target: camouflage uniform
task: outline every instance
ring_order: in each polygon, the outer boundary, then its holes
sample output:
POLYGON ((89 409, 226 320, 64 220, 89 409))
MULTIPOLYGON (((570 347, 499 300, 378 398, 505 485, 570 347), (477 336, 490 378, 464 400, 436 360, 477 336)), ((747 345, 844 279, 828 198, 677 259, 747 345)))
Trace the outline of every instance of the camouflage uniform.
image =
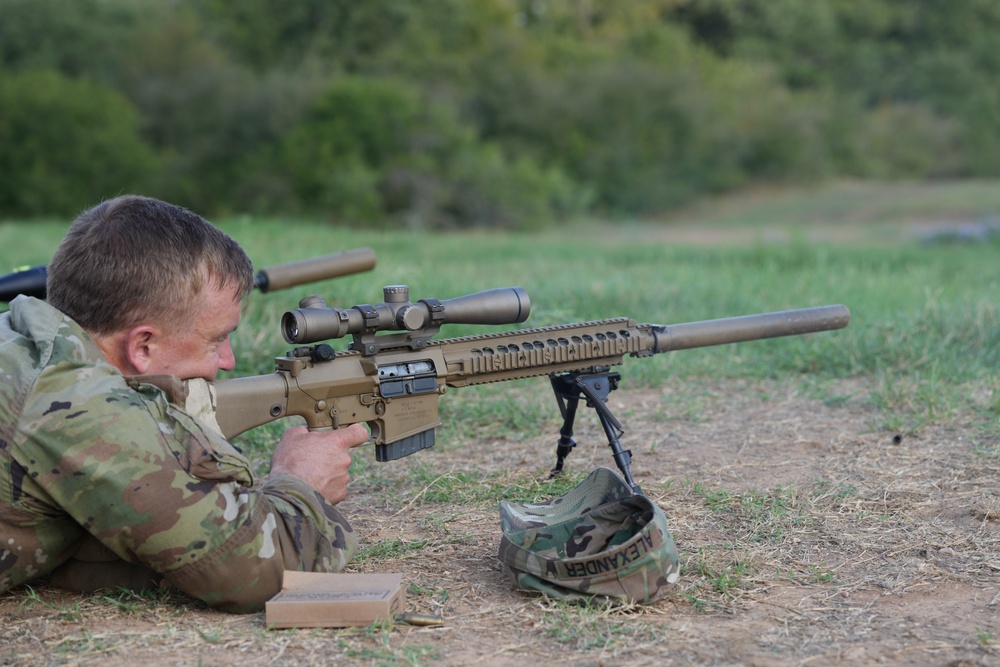
MULTIPOLYGON (((79 326, 43 301, 18 296, 0 321, 0 592, 56 571, 74 556, 82 560, 106 560, 99 551, 158 575, 154 577, 218 608, 237 612, 257 610, 280 589, 283 570, 334 571, 341 570, 357 551, 356 538, 344 517, 308 484, 294 476, 278 476, 256 486, 247 459, 210 427, 174 403, 155 385, 128 383, 79 326)), ((109 563, 110 583, 114 583, 114 570, 109 563)))
POLYGON ((618 601, 647 603, 658 599, 679 577, 679 562, 676 548, 668 529, 664 511, 649 498, 635 494, 617 472, 607 468, 598 468, 571 490, 553 500, 531 504, 500 502, 502 536, 499 548, 499 557, 513 584, 519 589, 540 592, 559 599, 580 600, 596 596, 618 601))

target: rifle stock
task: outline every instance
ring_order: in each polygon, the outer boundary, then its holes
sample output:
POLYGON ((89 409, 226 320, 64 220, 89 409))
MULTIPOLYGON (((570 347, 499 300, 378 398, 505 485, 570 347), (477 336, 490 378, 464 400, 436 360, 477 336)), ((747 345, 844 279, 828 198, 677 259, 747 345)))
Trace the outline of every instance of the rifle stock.
MULTIPOLYGON (((569 440, 577 399, 582 398, 601 415, 617 462, 631 485, 628 454, 616 443, 621 427, 603 404, 620 377, 607 369, 622 364, 625 356, 645 357, 664 352, 838 329, 848 325, 851 313, 842 304, 673 325, 639 324, 627 317, 447 339, 368 346, 336 353, 329 345, 302 346, 275 360, 274 374, 215 381, 218 423, 226 437, 233 437, 252 428, 291 415, 301 416, 311 429, 337 428, 359 422, 368 423, 379 461, 393 460, 434 445, 434 429, 439 425, 438 402, 447 389, 547 375, 551 378, 566 422, 559 445, 567 450, 576 444, 569 440), (563 399, 569 399, 572 409, 566 410, 563 399)), ((346 319, 345 310, 333 314, 346 319)))

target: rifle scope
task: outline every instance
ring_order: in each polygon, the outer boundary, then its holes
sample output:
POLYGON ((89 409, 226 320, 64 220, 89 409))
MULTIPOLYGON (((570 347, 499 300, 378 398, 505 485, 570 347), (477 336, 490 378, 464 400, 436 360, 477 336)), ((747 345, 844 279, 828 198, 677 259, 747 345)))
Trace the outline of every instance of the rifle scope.
POLYGON ((286 342, 293 344, 305 344, 352 335, 372 334, 377 331, 421 331, 436 332, 440 325, 449 323, 495 325, 525 322, 530 312, 530 298, 522 287, 497 288, 441 301, 434 299, 422 299, 415 303, 409 302, 409 289, 405 284, 383 287, 384 302, 375 305, 361 304, 348 309, 328 308, 320 296, 314 295, 301 300, 299 309, 284 313, 281 323, 282 334, 286 342))

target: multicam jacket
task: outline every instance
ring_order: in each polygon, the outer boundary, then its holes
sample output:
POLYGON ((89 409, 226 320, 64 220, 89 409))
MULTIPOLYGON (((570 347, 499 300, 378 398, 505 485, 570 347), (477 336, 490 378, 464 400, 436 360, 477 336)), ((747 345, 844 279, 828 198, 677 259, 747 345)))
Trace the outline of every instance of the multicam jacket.
POLYGON ((73 556, 83 542, 95 539, 124 561, 142 565, 163 576, 163 581, 213 606, 230 611, 256 611, 280 589, 283 570, 340 571, 357 551, 356 538, 344 517, 307 483, 293 476, 272 477, 257 486, 246 458, 223 438, 151 385, 130 385, 79 326, 46 303, 22 296, 11 302, 9 312, 0 315, 0 592, 51 572, 73 556))

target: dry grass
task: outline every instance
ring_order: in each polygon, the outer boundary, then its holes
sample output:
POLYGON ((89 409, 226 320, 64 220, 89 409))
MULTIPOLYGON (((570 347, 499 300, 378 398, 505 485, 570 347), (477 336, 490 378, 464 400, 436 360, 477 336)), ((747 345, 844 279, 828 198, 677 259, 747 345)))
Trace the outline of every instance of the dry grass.
MULTIPOLYGON (((45 587, 0 595, 1 664, 210 665, 232 664, 497 665, 682 665, 686 664, 815 665, 866 664, 951 665, 997 664, 1000 626, 1000 496, 997 489, 1000 449, 995 418, 980 407, 995 404, 991 388, 971 388, 969 402, 931 425, 903 435, 872 430, 880 422, 863 381, 843 381, 812 392, 788 383, 738 383, 620 392, 610 402, 627 429, 624 442, 635 454, 634 472, 646 491, 664 507, 683 560, 682 578, 675 590, 655 605, 611 608, 565 605, 512 591, 495 557, 500 535, 492 488, 542 474, 553 458, 555 425, 531 440, 499 437, 503 425, 483 430, 476 442, 448 443, 392 464, 368 464, 344 507, 368 547, 353 571, 403 572, 409 610, 443 615, 444 628, 376 627, 351 630, 268 631, 262 614, 229 617, 170 594, 81 597, 45 587)), ((611 463, 597 423, 581 418, 569 467, 581 473, 611 463)))

